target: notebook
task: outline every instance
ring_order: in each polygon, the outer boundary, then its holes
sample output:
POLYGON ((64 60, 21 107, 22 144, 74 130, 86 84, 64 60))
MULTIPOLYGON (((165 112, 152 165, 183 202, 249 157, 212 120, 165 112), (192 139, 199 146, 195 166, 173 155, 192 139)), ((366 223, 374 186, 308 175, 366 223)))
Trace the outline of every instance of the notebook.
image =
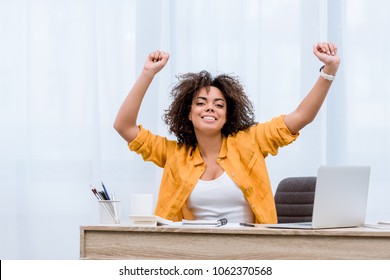
POLYGON ((274 228, 318 229, 348 227, 355 227, 364 225, 365 220, 369 182, 370 170, 370 166, 320 166, 318 169, 313 209, 312 223, 291 223, 269 224, 265 227, 274 228))
POLYGON ((135 226, 147 227, 162 226, 209 226, 218 227, 226 225, 229 221, 225 218, 217 220, 183 220, 179 222, 174 222, 160 217, 155 215, 142 216, 136 215, 129 215, 130 225, 135 226))

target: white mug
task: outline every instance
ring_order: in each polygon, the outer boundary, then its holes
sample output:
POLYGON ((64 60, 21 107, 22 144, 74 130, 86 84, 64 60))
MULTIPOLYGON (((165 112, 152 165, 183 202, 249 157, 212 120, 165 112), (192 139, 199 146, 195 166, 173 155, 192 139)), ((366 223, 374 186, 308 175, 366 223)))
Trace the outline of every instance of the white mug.
POLYGON ((153 195, 151 194, 131 194, 130 199, 130 215, 133 216, 146 216, 153 215, 153 195))

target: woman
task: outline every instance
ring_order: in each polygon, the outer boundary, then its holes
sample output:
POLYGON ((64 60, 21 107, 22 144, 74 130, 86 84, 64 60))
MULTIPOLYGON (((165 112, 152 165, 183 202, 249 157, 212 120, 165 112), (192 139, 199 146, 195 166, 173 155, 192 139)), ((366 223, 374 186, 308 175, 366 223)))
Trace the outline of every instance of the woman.
POLYGON ((277 219, 273 195, 264 159, 268 154, 277 155, 278 148, 293 142, 299 134, 300 130, 314 119, 325 99, 339 66, 340 61, 335 43, 319 43, 312 47, 314 54, 324 65, 320 72, 320 76, 311 90, 295 110, 289 114, 280 116, 264 123, 256 123, 254 119, 253 108, 237 78, 226 75, 221 75, 214 78, 207 72, 191 73, 181 76, 178 83, 171 92, 174 100, 164 116, 170 130, 178 137, 176 142, 154 134, 137 124, 137 116, 144 96, 155 75, 165 66, 169 59, 169 53, 156 51, 149 54, 141 74, 121 106, 113 126, 128 143, 130 149, 142 155, 144 160, 153 162, 164 169, 155 214, 170 220, 212 219, 227 218, 229 222, 277 223, 277 219))

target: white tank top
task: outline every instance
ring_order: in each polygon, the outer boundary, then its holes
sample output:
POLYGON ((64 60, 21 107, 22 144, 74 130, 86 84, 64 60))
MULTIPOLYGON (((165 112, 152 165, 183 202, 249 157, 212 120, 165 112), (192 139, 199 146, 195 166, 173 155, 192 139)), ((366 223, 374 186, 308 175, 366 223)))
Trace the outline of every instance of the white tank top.
POLYGON ((229 223, 237 223, 242 222, 253 223, 255 219, 252 211, 241 190, 225 172, 222 175, 214 180, 206 181, 200 179, 187 200, 187 206, 197 220, 214 220, 222 218, 226 218, 229 223))

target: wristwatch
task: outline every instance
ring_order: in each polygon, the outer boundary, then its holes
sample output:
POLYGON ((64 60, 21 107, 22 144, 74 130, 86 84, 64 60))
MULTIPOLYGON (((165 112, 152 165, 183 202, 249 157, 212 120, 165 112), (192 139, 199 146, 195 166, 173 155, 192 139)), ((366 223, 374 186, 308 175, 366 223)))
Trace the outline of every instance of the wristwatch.
POLYGON ((324 64, 320 69, 320 76, 325 79, 330 81, 334 81, 336 76, 335 75, 331 75, 324 72, 323 70, 325 66, 324 64))

